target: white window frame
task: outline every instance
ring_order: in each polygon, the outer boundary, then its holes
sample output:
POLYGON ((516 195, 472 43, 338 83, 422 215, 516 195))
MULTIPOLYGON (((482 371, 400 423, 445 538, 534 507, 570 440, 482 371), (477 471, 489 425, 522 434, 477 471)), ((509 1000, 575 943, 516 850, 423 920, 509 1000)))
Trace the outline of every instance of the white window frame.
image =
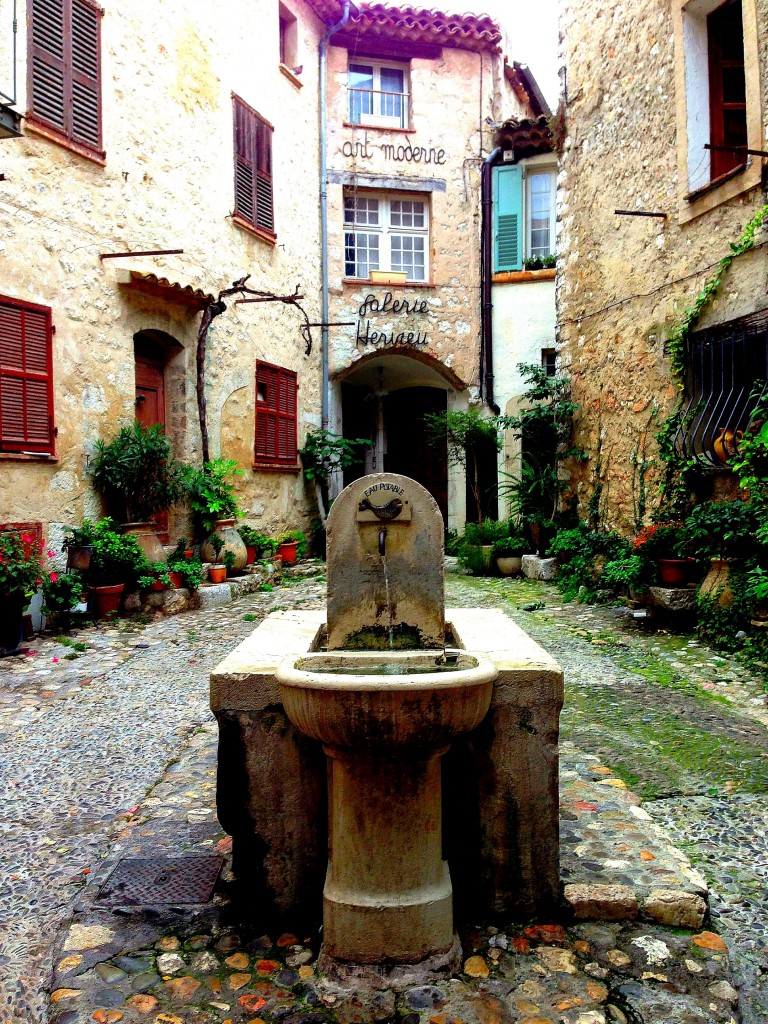
POLYGON ((410 65, 401 63, 363 58, 349 60, 347 74, 347 89, 348 93, 347 110, 348 123, 366 126, 374 126, 407 129, 410 125, 410 65), (373 89, 371 93, 372 113, 361 113, 358 121, 353 120, 353 97, 357 91, 349 84, 352 65, 360 65, 371 68, 373 73, 373 89), (401 95, 402 109, 401 116, 381 114, 382 100, 381 77, 382 70, 391 70, 403 72, 403 91, 401 95))
MULTIPOLYGON (((430 274, 430 220, 429 197, 422 193, 413 193, 351 190, 344 193, 343 214, 344 248, 344 277, 358 279, 356 275, 347 275, 347 234, 374 236, 378 239, 379 266, 375 267, 369 266, 369 270, 396 271, 402 267, 393 266, 392 239, 399 237, 423 239, 423 254, 424 258, 423 277, 411 276, 406 277, 408 283, 428 284, 430 274), (398 212, 392 210, 395 203, 417 203, 422 206, 423 226, 392 224, 393 212, 396 217, 398 212), (364 219, 347 220, 348 200, 367 200, 367 211, 364 219), (377 202, 377 224, 367 223, 371 210, 370 201, 377 202)), ((355 271, 359 265, 355 258, 355 271)))
POLYGON ((550 206, 549 229, 549 251, 546 255, 554 255, 556 251, 556 201, 557 179, 557 164, 552 162, 551 157, 545 155, 529 158, 523 165, 524 186, 523 195, 523 214, 525 226, 525 237, 523 259, 532 259, 531 244, 531 215, 532 211, 531 192, 531 183, 533 175, 547 173, 550 177, 550 206))

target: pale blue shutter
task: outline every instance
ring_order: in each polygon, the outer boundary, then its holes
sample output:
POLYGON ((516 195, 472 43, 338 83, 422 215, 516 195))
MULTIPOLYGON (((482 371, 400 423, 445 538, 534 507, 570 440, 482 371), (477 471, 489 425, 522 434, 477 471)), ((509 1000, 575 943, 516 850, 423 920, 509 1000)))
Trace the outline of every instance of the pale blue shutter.
POLYGON ((519 165, 502 166, 493 167, 494 264, 494 271, 510 271, 521 270, 523 266, 523 191, 522 170, 519 165))

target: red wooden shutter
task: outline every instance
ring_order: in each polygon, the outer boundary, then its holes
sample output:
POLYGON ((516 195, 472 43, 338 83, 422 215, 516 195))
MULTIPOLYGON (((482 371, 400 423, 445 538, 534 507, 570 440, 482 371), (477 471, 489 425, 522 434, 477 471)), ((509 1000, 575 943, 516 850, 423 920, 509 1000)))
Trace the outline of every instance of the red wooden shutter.
POLYGON ((45 307, 0 299, 0 450, 53 453, 51 323, 51 312, 45 307))
MULTIPOLYGON (((712 145, 726 147, 747 147, 746 89, 741 0, 728 0, 707 17, 708 37, 710 103, 710 132, 712 145)), ((746 163, 747 155, 741 151, 711 150, 711 176, 713 180, 746 163)))
POLYGON ((71 19, 72 115, 71 138, 95 149, 101 148, 100 77, 100 31, 101 11, 85 0, 72 0, 71 19))
POLYGON ((256 424, 255 461, 294 467, 297 463, 297 375, 295 371, 257 361, 256 370, 256 424))
POLYGON ((65 57, 65 9, 69 0, 32 0, 30 7, 31 22, 30 41, 30 91, 32 112, 45 122, 65 133, 67 129, 66 108, 65 100, 69 78, 65 57))
POLYGON ((102 10, 89 0, 30 0, 31 33, 29 77, 32 115, 73 141, 100 153, 101 140, 100 65, 100 26, 102 10))
POLYGON ((274 234, 271 144, 273 128, 238 97, 234 95, 235 159, 235 212, 255 226, 274 234))

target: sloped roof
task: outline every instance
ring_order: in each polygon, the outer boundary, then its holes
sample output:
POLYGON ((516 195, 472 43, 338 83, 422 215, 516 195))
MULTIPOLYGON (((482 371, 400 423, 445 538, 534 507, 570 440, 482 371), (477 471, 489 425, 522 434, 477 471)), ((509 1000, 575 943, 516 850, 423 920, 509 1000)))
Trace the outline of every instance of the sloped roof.
MULTIPOLYGON (((352 7, 344 31, 365 38, 374 38, 451 47, 465 50, 500 52, 502 40, 501 29, 490 16, 481 14, 448 14, 436 9, 427 10, 412 6, 391 7, 381 3, 364 3, 352 7)), ((321 19, 330 24, 339 21, 341 6, 338 0, 307 0, 310 6, 321 19)))
POLYGON ((118 283, 169 301, 175 301, 199 310, 210 302, 214 301, 214 296, 190 285, 169 279, 150 272, 123 267, 116 269, 116 279, 118 283))
POLYGON ((511 119, 504 122, 499 129, 496 141, 503 149, 514 149, 516 159, 522 159, 526 157, 542 153, 548 153, 553 151, 553 140, 547 116, 542 115, 536 118, 511 119))

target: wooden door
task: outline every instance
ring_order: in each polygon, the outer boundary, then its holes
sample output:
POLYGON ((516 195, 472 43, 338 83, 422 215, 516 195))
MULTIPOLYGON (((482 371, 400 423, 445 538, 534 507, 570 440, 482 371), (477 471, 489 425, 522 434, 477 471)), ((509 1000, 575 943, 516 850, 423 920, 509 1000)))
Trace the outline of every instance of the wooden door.
MULTIPOLYGON (((165 429, 164 367, 162 360, 143 354, 135 353, 136 418, 145 428, 159 424, 165 429)), ((158 535, 163 543, 169 543, 169 516, 166 510, 152 516, 158 535)))
POLYGON ((440 389, 424 387, 413 387, 392 392, 385 399, 385 421, 387 437, 387 454, 384 461, 385 471, 405 474, 422 484, 437 501, 446 523, 448 512, 447 487, 447 452, 445 446, 436 447, 428 443, 423 417, 425 413, 446 411, 446 392, 440 389))

